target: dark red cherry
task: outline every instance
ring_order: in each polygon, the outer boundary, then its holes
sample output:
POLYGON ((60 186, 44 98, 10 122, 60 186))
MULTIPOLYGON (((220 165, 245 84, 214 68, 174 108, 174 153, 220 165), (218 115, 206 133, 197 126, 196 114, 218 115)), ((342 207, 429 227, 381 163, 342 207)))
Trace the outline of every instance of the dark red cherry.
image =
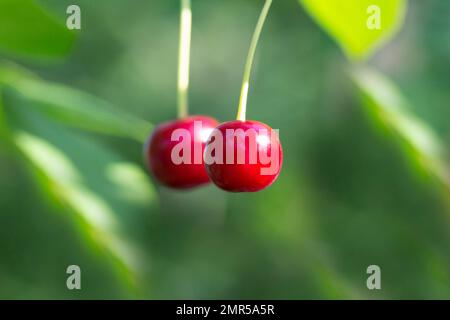
POLYGON ((204 116, 192 116, 185 118, 176 120, 161 124, 155 128, 144 149, 148 167, 154 178, 164 185, 172 188, 185 189, 195 187, 210 182, 203 163, 203 154, 206 142, 209 135, 218 124, 216 120, 210 117, 204 116))
POLYGON ((280 173, 283 157, 282 147, 277 132, 267 125, 256 121, 241 121, 237 120, 224 123, 218 126, 211 135, 207 143, 204 156, 206 169, 211 180, 219 187, 227 191, 236 192, 253 192, 261 190, 271 185, 276 179, 280 173))

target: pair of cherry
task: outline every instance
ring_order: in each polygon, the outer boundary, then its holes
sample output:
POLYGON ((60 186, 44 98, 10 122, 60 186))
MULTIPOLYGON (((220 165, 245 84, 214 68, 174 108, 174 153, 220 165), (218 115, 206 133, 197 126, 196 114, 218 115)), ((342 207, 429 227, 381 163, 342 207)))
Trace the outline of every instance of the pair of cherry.
POLYGON ((265 124, 257 121, 248 121, 245 116, 251 69, 258 40, 265 20, 273 0, 266 0, 255 29, 246 63, 238 109, 237 120, 219 124, 215 119, 205 116, 187 116, 187 95, 189 79, 189 67, 191 20, 191 9, 190 0, 181 0, 180 23, 180 42, 178 84, 178 120, 162 124, 155 128, 145 147, 145 153, 148 166, 154 177, 161 183, 169 187, 180 189, 187 189, 206 184, 211 181, 219 187, 227 191, 236 192, 253 192, 261 190, 273 183, 280 173, 282 158, 282 151, 277 132, 265 124), (173 135, 177 130, 187 133, 188 148, 193 151, 200 145, 202 154, 199 159, 189 151, 183 157, 186 161, 174 161, 173 154, 179 142, 173 135), (219 152, 222 158, 217 161, 205 161, 208 155, 212 155, 219 152), (217 146, 214 139, 221 137, 223 143, 217 146), (196 125, 200 124, 201 130, 196 130, 196 125), (267 157, 274 161, 267 162, 267 157))
POLYGON ((282 149, 277 135, 269 126, 257 121, 231 121, 220 124, 213 118, 205 116, 192 116, 159 125, 151 135, 145 149, 148 166, 154 177, 161 183, 172 188, 187 189, 206 184, 211 181, 223 190, 234 192, 253 192, 261 190, 272 184, 279 175, 282 161, 282 149), (230 159, 233 161, 221 161, 209 163, 202 158, 201 163, 195 163, 194 154, 191 152, 189 163, 176 164, 173 160, 173 149, 179 142, 173 140, 173 132, 178 129, 187 130, 192 138, 190 142, 193 151, 195 141, 201 142, 202 154, 212 152, 207 148, 213 148, 214 139, 208 138, 208 133, 215 131, 224 137, 226 142, 230 138, 234 140, 231 144, 222 143, 222 159, 230 159), (270 157, 274 153, 277 163, 269 163, 258 156, 263 154, 270 157), (201 123, 201 131, 194 130, 194 122, 201 123), (242 162, 237 161, 238 152, 243 152, 242 162), (269 166, 274 166, 272 171, 264 172, 269 166), (252 151, 255 156, 252 162, 252 151))

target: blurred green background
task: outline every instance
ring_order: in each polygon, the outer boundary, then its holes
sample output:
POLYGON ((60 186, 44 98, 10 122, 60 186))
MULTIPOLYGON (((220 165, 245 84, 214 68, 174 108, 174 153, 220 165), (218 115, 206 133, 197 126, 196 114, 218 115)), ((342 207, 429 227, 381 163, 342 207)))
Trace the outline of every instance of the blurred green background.
MULTIPOLYGON (((450 140, 450 2, 446 0, 409 0, 405 18, 398 14, 396 29, 383 24, 383 32, 390 33, 374 54, 362 47, 353 52, 334 32, 340 23, 352 23, 344 8, 335 10, 337 25, 320 23, 311 1, 274 1, 257 52, 248 102, 248 117, 279 128, 285 156, 282 173, 275 184, 260 193, 231 195, 211 186, 183 193, 159 187, 146 173, 142 158, 142 143, 153 125, 176 117, 176 83, 178 39, 179 2, 163 0, 139 1, 0 0, 0 299, 140 298, 151 299, 349 299, 450 298, 450 186, 448 153, 450 140), (82 27, 80 31, 66 31, 66 8, 72 3, 81 7, 82 27), (81 266, 81 290, 66 289, 66 267, 73 264, 81 266), (366 268, 373 264, 381 266, 382 290, 368 290, 366 268)), ((249 41, 262 5, 263 0, 193 0, 193 31, 191 63, 190 113, 208 114, 224 122, 234 118, 249 41)), ((355 5, 359 1, 345 0, 346 5, 355 5)), ((316 0, 318 7, 331 2, 316 0)))

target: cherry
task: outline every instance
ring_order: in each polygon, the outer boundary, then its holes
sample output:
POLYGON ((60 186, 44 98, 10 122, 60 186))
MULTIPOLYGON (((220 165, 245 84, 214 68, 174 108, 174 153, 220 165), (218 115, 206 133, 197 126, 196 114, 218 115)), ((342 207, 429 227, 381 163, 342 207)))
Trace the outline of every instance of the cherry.
POLYGON ((204 159, 207 172, 211 180, 219 187, 227 191, 236 192, 254 192, 259 191, 271 185, 277 178, 281 169, 283 153, 277 132, 267 125, 260 122, 246 120, 246 110, 252 64, 260 35, 271 5, 272 0, 266 0, 258 20, 251 42, 245 66, 237 115, 237 120, 224 123, 218 126, 211 135, 206 145, 204 159))
POLYGON ((279 175, 281 168, 283 156, 282 148, 277 134, 272 128, 265 124, 257 121, 246 121, 237 120, 226 122, 218 126, 211 135, 206 145, 205 154, 205 164, 207 172, 210 178, 218 187, 227 191, 236 192, 254 192, 259 191, 271 185, 279 175), (221 138, 222 142, 218 142, 221 138), (239 160, 239 153, 241 157, 239 160))
POLYGON ((182 0, 180 10, 180 24, 177 91, 177 103, 178 119, 170 122, 164 123, 156 127, 145 146, 145 154, 148 167, 155 179, 165 186, 180 189, 187 189, 209 183, 209 178, 204 167, 203 158, 203 153, 206 141, 210 133, 219 123, 214 119, 204 116, 188 116, 189 65, 192 17, 190 0, 182 0), (178 146, 182 145, 181 150, 178 146))
POLYGON ((203 153, 207 139, 210 133, 218 124, 216 120, 210 117, 204 116, 191 116, 161 124, 154 129, 145 146, 145 154, 148 167, 155 179, 165 186, 180 189, 186 189, 202 185, 210 182, 203 163, 203 153), (175 146, 181 142, 177 139, 173 139, 172 134, 177 129, 183 129, 190 135, 190 145, 187 146, 192 150, 189 163, 185 163, 175 164, 172 158, 172 152, 175 146), (196 141, 201 147, 201 153, 199 157, 195 155, 195 145, 196 141), (201 124, 201 130, 194 130, 195 124, 201 124), (195 161, 196 159, 201 161, 195 161))

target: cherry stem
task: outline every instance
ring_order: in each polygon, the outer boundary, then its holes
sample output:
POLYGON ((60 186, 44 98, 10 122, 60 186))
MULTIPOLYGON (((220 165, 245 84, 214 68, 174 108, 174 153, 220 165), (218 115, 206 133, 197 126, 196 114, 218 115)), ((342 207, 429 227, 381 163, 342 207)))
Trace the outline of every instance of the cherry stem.
POLYGON ((191 0, 181 0, 180 24, 178 68, 177 101, 177 108, 178 118, 182 118, 188 116, 188 98, 189 76, 190 49, 191 37, 191 29, 192 21, 191 4, 191 0))
POLYGON ((252 38, 246 62, 241 90, 237 115, 237 120, 246 121, 246 109, 250 78, 252 66, 257 45, 262 29, 272 3, 272 0, 266 0, 266 1, 260 15, 252 38))

